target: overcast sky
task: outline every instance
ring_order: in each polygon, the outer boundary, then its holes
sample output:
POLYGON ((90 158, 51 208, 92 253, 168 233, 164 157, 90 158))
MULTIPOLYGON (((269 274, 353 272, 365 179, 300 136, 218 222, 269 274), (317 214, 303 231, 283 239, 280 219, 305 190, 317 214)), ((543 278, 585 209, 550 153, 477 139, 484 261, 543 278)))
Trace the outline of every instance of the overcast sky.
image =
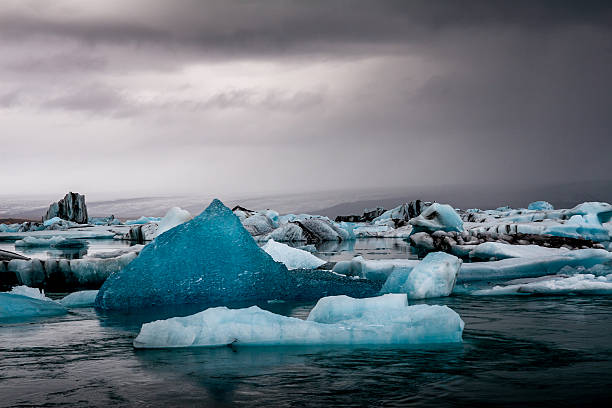
POLYGON ((566 180, 609 179, 612 167, 612 11, 604 2, 572 1, 285 1, 136 1, 5 1, 0 2, 0 172, 2 192, 13 194, 38 192, 62 195, 68 190, 124 195, 194 193, 214 194, 293 192, 357 187, 505 183, 551 183, 566 180))

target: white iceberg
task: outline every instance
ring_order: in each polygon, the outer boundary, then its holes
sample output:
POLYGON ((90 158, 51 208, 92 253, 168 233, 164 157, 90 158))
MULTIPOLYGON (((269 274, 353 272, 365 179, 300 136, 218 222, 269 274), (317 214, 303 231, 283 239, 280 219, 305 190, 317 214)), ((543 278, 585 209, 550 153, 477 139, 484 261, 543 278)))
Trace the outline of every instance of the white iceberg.
POLYGON ((20 295, 36 299, 47 301, 53 301, 44 294, 44 290, 41 291, 40 289, 31 287, 24 285, 20 285, 22 286, 17 286, 12 288, 8 293, 16 295, 20 295))
POLYGON ((452 231, 463 232, 463 221, 452 206, 445 204, 434 203, 426 209, 417 217, 410 219, 409 224, 415 227, 415 232, 427 231, 425 232, 445 231, 447 232, 452 231))
POLYGON ((349 309, 345 307, 347 301, 343 296, 339 299, 335 298, 330 301, 325 298, 319 300, 329 304, 321 308, 335 309, 330 303, 341 302, 342 313, 323 314, 322 320, 331 319, 335 323, 322 323, 312 319, 306 320, 278 315, 255 306, 243 309, 229 309, 225 307, 210 308, 194 315, 183 317, 176 317, 144 324, 134 342, 135 348, 206 347, 232 345, 236 346, 305 345, 396 345, 462 342, 461 338, 464 324, 459 315, 448 307, 424 305, 408 306, 405 300, 398 302, 393 297, 389 302, 390 309, 381 311, 381 307, 388 300, 361 303, 355 310, 355 314, 351 314, 349 309))
POLYGON ((69 308, 88 307, 93 307, 95 299, 98 293, 98 290, 85 290, 71 293, 60 300, 59 299, 59 303, 64 306, 69 308))
POLYGON ((276 261, 285 264, 288 270, 299 269, 315 269, 327 262, 317 257, 306 251, 300 249, 294 248, 282 243, 276 242, 272 239, 271 239, 261 248, 267 253, 276 261))
POLYGON ((178 207, 171 207, 167 212, 163 218, 159 222, 158 227, 155 234, 157 236, 185 222, 190 220, 192 217, 189 212, 178 207))
POLYGON ((457 281, 459 283, 488 280, 503 280, 527 277, 536 277, 555 274, 559 272, 565 266, 590 268, 597 264, 601 264, 612 261, 612 253, 602 249, 581 249, 575 250, 567 251, 558 255, 532 258, 510 258, 497 261, 464 263, 461 268, 457 281))
POLYGON ((553 276, 528 282, 503 286, 494 286, 493 288, 474 291, 472 295, 483 296, 508 295, 532 295, 541 294, 554 295, 571 294, 594 295, 607 295, 612 294, 612 274, 602 276, 598 276, 591 274, 577 274, 572 276, 553 276))
POLYGON ((408 305, 407 294, 384 294, 386 295, 368 298, 357 299, 344 295, 330 296, 320 299, 315 306, 309 313, 307 320, 322 323, 336 323, 357 318, 361 318, 365 315, 370 314, 383 314, 388 311, 399 309, 405 310, 408 305))
POLYGON ((451 294, 454 288, 462 262, 458 257, 441 252, 436 252, 429 254, 410 271, 395 271, 389 277, 381 290, 382 293, 406 293, 410 299, 420 299, 447 296, 451 294))
POLYGON ((569 250, 565 248, 553 248, 534 245, 514 245, 495 242, 487 242, 474 246, 474 247, 469 254, 471 258, 488 259, 493 257, 498 259, 517 258, 535 258, 560 255, 566 254, 569 250))
POLYGON ((40 247, 63 248, 82 248, 88 246, 87 242, 83 240, 68 238, 64 236, 54 236, 47 238, 42 238, 30 236, 24 236, 22 240, 17 240, 14 244, 16 248, 19 247, 40 247))
POLYGON ((145 224, 153 222, 158 222, 162 219, 159 217, 153 217, 141 216, 141 217, 135 220, 128 220, 124 223, 127 225, 136 225, 145 224))
POLYGON ((343 261, 337 262, 332 271, 343 275, 354 276, 380 282, 385 282, 390 275, 395 272, 408 273, 421 261, 413 259, 388 259, 366 260, 361 256, 357 256, 349 261, 343 261))

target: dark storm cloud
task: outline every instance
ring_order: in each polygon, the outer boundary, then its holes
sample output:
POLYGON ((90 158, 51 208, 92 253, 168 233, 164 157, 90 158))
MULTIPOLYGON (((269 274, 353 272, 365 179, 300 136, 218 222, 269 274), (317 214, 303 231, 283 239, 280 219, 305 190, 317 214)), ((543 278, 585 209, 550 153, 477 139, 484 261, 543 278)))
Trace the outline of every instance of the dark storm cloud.
MULTIPOLYGON (((612 8, 607 1, 333 1, 254 1, 220 0, 216 1, 44 2, 10 2, 0 5, 0 112, 40 113, 62 113, 61 123, 82 124, 80 116, 129 122, 114 142, 139 144, 162 163, 169 158, 167 151, 193 151, 223 144, 233 147, 232 156, 244 159, 231 165, 239 181, 245 172, 279 186, 290 186, 301 176, 309 186, 320 186, 320 177, 344 171, 339 178, 348 186, 406 183, 407 174, 414 182, 448 184, 463 178, 486 183, 509 177, 518 182, 609 177, 612 119, 608 112, 612 100, 612 8), (276 176, 249 168, 248 157, 278 161, 276 176), (266 145, 266 153, 246 151, 254 145, 266 145), (296 169, 312 169, 310 179, 296 169), (373 170, 354 169, 365 163, 373 170)), ((93 129, 89 137, 116 137, 93 129)))

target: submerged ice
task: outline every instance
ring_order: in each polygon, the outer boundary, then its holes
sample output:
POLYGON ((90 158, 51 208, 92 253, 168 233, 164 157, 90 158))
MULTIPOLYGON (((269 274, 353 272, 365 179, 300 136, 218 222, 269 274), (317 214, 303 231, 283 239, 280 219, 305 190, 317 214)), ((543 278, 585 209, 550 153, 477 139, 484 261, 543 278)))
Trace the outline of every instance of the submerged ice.
POLYGON ((243 309, 229 309, 225 307, 210 308, 194 315, 167 319, 144 324, 134 342, 135 348, 204 347, 231 345, 236 346, 296 345, 394 345, 461 342, 464 323, 456 312, 445 306, 416 305, 408 307, 405 295, 387 295, 380 298, 355 300, 342 296, 321 299, 307 320, 278 315, 255 306, 243 309))

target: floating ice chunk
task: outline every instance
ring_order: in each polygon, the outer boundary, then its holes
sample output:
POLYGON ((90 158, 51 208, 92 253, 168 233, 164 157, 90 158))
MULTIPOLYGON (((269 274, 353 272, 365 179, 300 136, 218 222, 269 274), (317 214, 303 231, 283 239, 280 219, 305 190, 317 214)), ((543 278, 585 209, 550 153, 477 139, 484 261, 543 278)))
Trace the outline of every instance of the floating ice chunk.
POLYGON ((491 289, 478 290, 472 293, 475 295, 504 295, 547 294, 551 295, 568 294, 599 295, 612 294, 612 274, 602 276, 598 276, 591 274, 577 274, 569 277, 561 276, 553 276, 547 279, 539 279, 532 282, 502 286, 496 286, 491 289))
POLYGON ((430 232, 434 232, 439 230, 448 232, 451 231, 463 232, 463 223, 460 217, 454 209, 450 205, 434 203, 426 209, 417 217, 411 219, 409 223, 415 227, 415 232, 423 231, 430 232))
POLYGON ((462 261, 458 257, 441 252, 437 252, 429 254, 410 271, 394 271, 385 283, 381 291, 383 293, 407 293, 408 297, 412 299, 420 299, 436 297, 447 296, 452 293, 462 261))
POLYGON ((32 317, 46 317, 66 314, 67 310, 61 305, 53 301, 39 299, 26 296, 20 294, 16 294, 0 292, 0 320, 9 320, 32 317))
POLYGON ((612 253, 602 249, 581 249, 568 251, 558 255, 533 258, 510 258, 497 261, 464 263, 461 268, 457 281, 459 283, 487 280, 503 280, 527 277, 537 277, 547 275, 555 274, 561 270, 565 266, 590 268, 597 264, 601 264, 612 261, 612 253))
POLYGON ((21 232, 0 232, 0 240, 18 240, 26 238, 24 237, 47 238, 51 238, 56 236, 60 236, 69 239, 102 239, 113 238, 116 233, 104 226, 98 226, 94 227, 74 228, 66 230, 45 230, 21 232))
POLYGON ((138 255, 134 252, 128 252, 127 254, 112 258, 103 258, 86 256, 81 259, 77 259, 71 260, 70 265, 71 275, 77 282, 79 287, 91 288, 99 286, 103 282, 112 274, 120 271, 132 262, 138 255))
POLYGON ((279 223, 279 213, 273 210, 268 209, 268 210, 265 211, 265 215, 272 223, 275 228, 278 227, 279 223))
POLYGON ((283 300, 296 299, 317 299, 326 295, 347 294, 363 297, 375 292, 373 285, 322 271, 307 271, 289 272, 283 264, 276 262, 258 246, 236 216, 218 200, 214 200, 204 212, 191 220, 174 228, 159 236, 142 250, 137 258, 121 271, 110 276, 103 285, 96 299, 96 308, 121 310, 168 305, 191 304, 219 305, 229 302, 279 299, 283 300))
POLYGON ((298 269, 314 269, 326 263, 326 261, 320 259, 308 252, 303 250, 291 247, 285 244, 276 242, 272 239, 271 239, 261 248, 267 253, 276 261, 285 264, 289 270, 298 269))
POLYGON ((309 314, 307 320, 322 323, 337 323, 343 321, 360 318, 369 313, 379 314, 383 314, 388 311, 399 309, 405 310, 408 305, 406 294, 386 294, 381 296, 359 299, 352 298, 344 295, 334 296, 330 296, 320 299, 309 314))
POLYGON ((269 218, 262 214, 256 214, 247 218, 242 221, 243 226, 248 230, 251 235, 256 236, 270 233, 275 228, 272 222, 269 218))
MULTIPOLYGON (((381 310, 379 301, 362 303, 354 316, 347 312, 348 319, 330 323, 320 323, 311 319, 306 321, 269 312, 254 306, 243 309, 229 309, 225 307, 211 308, 191 316, 167 319, 144 324, 134 342, 135 348, 204 347, 231 345, 239 346, 293 345, 395 345, 460 342, 464 325, 458 314, 448 307, 423 305, 397 307, 387 310, 381 310)), ((345 305, 346 299, 335 299, 345 305)), ((327 304, 326 309, 334 307, 327 304)), ((338 314, 332 318, 341 318, 338 314)))
POLYGON ((412 234, 413 230, 413 226, 411 225, 407 225, 394 229, 392 229, 386 232, 382 233, 382 236, 386 238, 401 238, 405 239, 409 238, 412 234))
POLYGON ((568 252, 570 249, 562 248, 556 248, 544 247, 536 245, 513 245, 496 242, 485 242, 474 247, 469 254, 471 258, 485 259, 487 260, 493 257, 498 259, 515 258, 534 258, 550 256, 562 255, 568 252))
POLYGON ((162 219, 159 217, 151 217, 141 216, 141 217, 135 220, 128 220, 124 223, 127 225, 132 225, 145 224, 153 222, 158 222, 162 219))
POLYGON ((312 218, 306 219, 299 221, 302 228, 306 230, 305 234, 309 235, 316 241, 322 242, 323 241, 339 241, 348 240, 350 235, 347 231, 334 223, 327 218, 322 218, 314 217, 312 218))
POLYGON ((266 242, 271 239, 275 240, 277 242, 295 242, 306 241, 306 237, 305 239, 302 228, 296 224, 292 223, 287 223, 282 225, 268 234, 262 237, 261 241, 266 242))
POLYGON ((404 273, 408 273, 421 261, 410 259, 389 259, 367 260, 360 256, 356 256, 351 261, 343 261, 337 262, 333 269, 335 273, 363 278, 379 282, 385 282, 392 273, 398 271, 404 273))
POLYGON ((50 226, 56 223, 64 221, 61 218, 56 216, 43 222, 43 225, 46 227, 50 226))
POLYGON ((531 210, 547 211, 554 210, 554 209, 553 205, 546 201, 537 201, 533 202, 528 205, 528 209, 531 210))
POLYGON ((68 238, 64 236, 53 236, 49 238, 40 238, 29 236, 27 236, 22 239, 15 242, 15 247, 43 247, 66 248, 82 248, 88 246, 87 242, 83 240, 74 239, 68 238))
POLYGON ((45 296, 44 292, 37 288, 30 287, 25 285, 20 285, 22 286, 17 286, 12 288, 8 293, 16 295, 20 295, 36 299, 48 301, 52 301, 53 300, 45 296))
POLYGON ((71 308, 88 307, 92 307, 98 292, 98 290, 86 290, 84 291, 74 292, 66 296, 59 301, 59 303, 66 307, 71 308))
POLYGON ((566 214, 573 215, 591 215, 595 216, 600 223, 606 223, 612 220, 612 205, 608 203, 602 202, 584 202, 571 209, 566 211, 566 214))
POLYGON ((164 217, 160 221, 156 232, 156 236, 160 235, 168 230, 189 220, 193 217, 191 215, 189 212, 178 207, 171 207, 167 212, 164 217))

